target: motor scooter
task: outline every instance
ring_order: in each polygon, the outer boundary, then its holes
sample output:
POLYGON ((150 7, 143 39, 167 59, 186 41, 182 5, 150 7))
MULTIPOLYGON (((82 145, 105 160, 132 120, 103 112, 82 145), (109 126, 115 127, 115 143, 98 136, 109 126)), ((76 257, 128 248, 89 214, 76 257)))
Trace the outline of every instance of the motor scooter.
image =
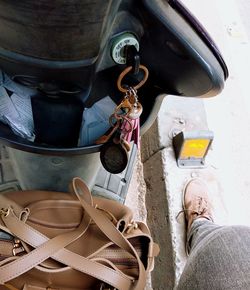
MULTIPOLYGON (((18 87, 32 89, 31 105, 34 124, 34 139, 30 140, 13 131, 8 124, 0 122, 0 142, 7 148, 19 186, 23 189, 39 189, 65 191, 71 179, 75 176, 83 178, 90 188, 97 187, 123 202, 125 198, 137 152, 137 146, 133 144, 125 159, 119 160, 114 150, 108 158, 114 163, 122 163, 122 171, 116 174, 107 170, 101 165, 100 152, 105 144, 86 143, 84 138, 98 129, 100 124, 94 120, 82 135, 83 143, 79 144, 83 113, 108 96, 117 107, 127 92, 137 86, 146 75, 142 67, 146 67, 149 73, 147 81, 136 93, 143 110, 140 116, 140 135, 144 134, 154 122, 164 97, 169 94, 184 97, 196 97, 203 98, 215 96, 220 93, 228 76, 227 67, 217 47, 203 27, 184 6, 181 1, 175 0, 97 0, 93 1, 83 0, 42 0, 4 1, 0 0, 0 70, 18 87), (129 67, 129 71, 122 80, 125 93, 120 91, 117 85, 118 76, 129 67)), ((13 176, 8 177, 6 150, 2 149, 2 190, 6 190, 13 185, 13 176)), ((10 98, 13 93, 6 88, 10 98)))

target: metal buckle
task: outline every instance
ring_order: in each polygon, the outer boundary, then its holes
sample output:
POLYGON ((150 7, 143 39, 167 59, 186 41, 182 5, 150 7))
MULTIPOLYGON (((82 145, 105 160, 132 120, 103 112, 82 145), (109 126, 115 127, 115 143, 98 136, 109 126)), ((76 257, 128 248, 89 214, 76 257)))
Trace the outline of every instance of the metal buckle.
POLYGON ((8 217, 6 216, 8 216, 10 212, 10 208, 6 209, 2 208, 0 211, 0 216, 8 217))

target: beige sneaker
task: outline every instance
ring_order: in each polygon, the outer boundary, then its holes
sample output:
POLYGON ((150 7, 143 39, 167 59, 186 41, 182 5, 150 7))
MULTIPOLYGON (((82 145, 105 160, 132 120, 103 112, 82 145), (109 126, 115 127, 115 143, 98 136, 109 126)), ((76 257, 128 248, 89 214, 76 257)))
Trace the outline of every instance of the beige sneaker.
POLYGON ((187 223, 187 230, 188 232, 190 228, 193 221, 199 218, 205 218, 211 221, 213 221, 212 214, 212 208, 211 203, 209 199, 209 190, 207 185, 204 180, 197 178, 195 178, 190 180, 187 184, 184 189, 183 198, 183 208, 185 215, 185 216, 187 223))

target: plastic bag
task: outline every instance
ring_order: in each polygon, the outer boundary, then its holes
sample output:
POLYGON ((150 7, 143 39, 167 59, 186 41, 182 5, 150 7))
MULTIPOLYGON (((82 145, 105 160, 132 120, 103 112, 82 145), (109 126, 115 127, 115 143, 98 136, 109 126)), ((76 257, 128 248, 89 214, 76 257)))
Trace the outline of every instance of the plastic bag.
POLYGON ((93 106, 84 110, 83 115, 82 124, 80 132, 79 142, 79 146, 84 146, 93 145, 97 139, 107 131, 110 127, 109 120, 110 115, 114 112, 116 105, 109 96, 107 96, 94 104, 93 106))
POLYGON ((17 84, 10 79, 6 74, 0 71, 0 119, 3 123, 8 124, 14 133, 28 140, 33 141, 35 137, 33 132, 34 130, 34 126, 32 110, 31 103, 31 96, 36 94, 36 90, 17 84))

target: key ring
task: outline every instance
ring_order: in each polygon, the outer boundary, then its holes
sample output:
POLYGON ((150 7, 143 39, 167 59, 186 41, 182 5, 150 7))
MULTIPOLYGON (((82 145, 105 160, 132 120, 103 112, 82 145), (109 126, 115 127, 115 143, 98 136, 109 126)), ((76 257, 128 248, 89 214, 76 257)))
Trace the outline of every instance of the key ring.
MULTIPOLYGON (((121 83, 123 79, 133 68, 131 65, 124 70, 122 72, 119 76, 117 82, 117 86, 119 90, 120 91, 124 93, 128 92, 127 91, 127 89, 123 88, 121 83)), ((140 69, 144 71, 144 77, 137 85, 132 88, 136 90, 138 89, 144 85, 148 78, 149 73, 147 68, 143 65, 140 65, 139 68, 140 69)))

